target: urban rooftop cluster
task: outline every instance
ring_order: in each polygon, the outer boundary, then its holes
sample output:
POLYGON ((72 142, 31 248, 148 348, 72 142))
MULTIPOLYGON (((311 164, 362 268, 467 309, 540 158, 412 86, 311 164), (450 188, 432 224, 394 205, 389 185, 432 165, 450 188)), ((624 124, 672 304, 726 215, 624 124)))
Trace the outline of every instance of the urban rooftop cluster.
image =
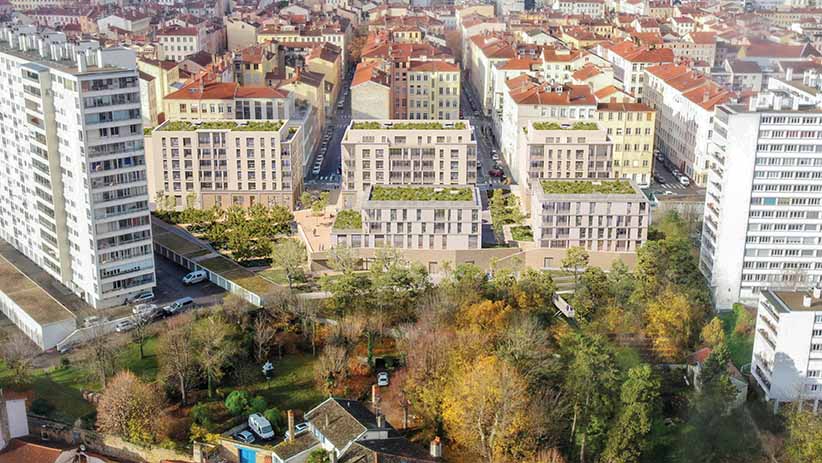
POLYGON ((610 181, 574 181, 552 180, 544 180, 541 182, 544 193, 549 194, 631 194, 636 192, 629 182, 616 180, 610 181))
POLYGON ((372 190, 370 199, 376 201, 470 201, 473 197, 471 188, 449 188, 427 187, 387 187, 375 185, 372 190))
POLYGON ((285 123, 282 121, 204 121, 200 123, 196 123, 192 121, 170 121, 157 128, 157 130, 168 131, 183 131, 206 130, 256 131, 279 131, 285 123))
POLYGON ((467 127, 464 122, 456 122, 451 124, 439 122, 399 122, 389 123, 373 121, 361 121, 352 123, 352 129, 357 130, 375 130, 382 129, 405 130, 462 130, 467 127))

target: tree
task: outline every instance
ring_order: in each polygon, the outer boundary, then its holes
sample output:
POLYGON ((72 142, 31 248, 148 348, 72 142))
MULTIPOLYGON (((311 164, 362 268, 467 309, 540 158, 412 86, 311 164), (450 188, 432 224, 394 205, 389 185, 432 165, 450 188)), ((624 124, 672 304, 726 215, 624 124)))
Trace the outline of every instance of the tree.
POLYGON ((26 382, 30 376, 32 364, 35 358, 40 352, 38 348, 26 335, 16 330, 0 347, 0 357, 3 361, 8 369, 12 371, 12 379, 15 383, 20 384, 26 382))
POLYGON ((317 380, 325 389, 328 393, 332 393, 339 384, 339 382, 347 377, 347 373, 348 351, 342 346, 329 344, 325 346, 316 363, 315 372, 317 380))
POLYGON ((577 318, 581 320, 589 320, 593 318, 595 312, 606 308, 613 300, 610 283, 607 276, 603 270, 597 267, 588 267, 579 278, 578 285, 573 295, 573 306, 575 310, 577 318))
POLYGON ((132 318, 133 322, 132 338, 134 342, 138 344, 139 348, 139 355, 141 360, 145 358, 144 349, 145 343, 149 336, 149 328, 151 321, 148 316, 136 315, 132 318))
POLYGON ((268 355, 270 350, 270 345, 274 339, 277 333, 277 329, 272 320, 268 317, 260 313, 254 321, 253 334, 253 338, 255 350, 255 357, 258 362, 262 362, 268 355))
POLYGON ((654 377, 650 365, 644 364, 629 370, 626 381, 622 384, 620 396, 622 408, 614 426, 612 426, 602 460, 607 463, 636 463, 640 461, 647 446, 647 437, 651 431, 655 407, 660 394, 660 384, 654 377))
POLYGON ((214 384, 222 379, 224 372, 224 368, 230 358, 240 350, 232 338, 233 329, 221 315, 212 315, 197 324, 194 328, 194 338, 195 358, 200 368, 206 376, 208 388, 208 397, 212 397, 213 388, 214 384))
POLYGON ((92 335, 92 339, 89 343, 89 348, 87 352, 86 359, 90 369, 97 378, 104 389, 107 384, 107 380, 115 371, 116 352, 109 336, 101 331, 94 329, 92 335))
POLYGON ((647 323, 646 330, 652 341, 656 351, 663 359, 674 360, 682 358, 690 346, 699 322, 695 309, 684 294, 675 293, 672 289, 667 289, 649 304, 646 310, 647 323))
POLYGON ((320 193, 319 198, 314 201, 312 205, 312 213, 315 215, 323 215, 326 207, 327 207, 328 203, 329 196, 329 192, 324 191, 320 193))
POLYGON ((528 404, 526 384, 520 375, 510 366, 495 356, 489 355, 479 358, 452 381, 444 392, 443 416, 445 427, 449 434, 459 445, 476 452, 488 463, 495 463, 505 461, 513 438, 528 426, 527 417, 528 404))
POLYGON ((187 405, 188 393, 197 376, 198 369, 195 357, 193 326, 193 321, 190 314, 185 314, 172 318, 167 323, 166 328, 158 338, 157 353, 160 370, 164 377, 176 384, 176 388, 181 397, 181 402, 183 406, 187 405))
POLYGON ((565 361, 567 365, 563 389, 569 397, 573 406, 573 417, 571 427, 571 439, 579 449, 579 462, 584 463, 589 455, 598 455, 606 436, 606 429, 616 406, 614 398, 618 387, 619 372, 615 364, 613 352, 600 336, 588 336, 578 333, 572 333, 566 339, 562 339, 565 361))
POLYGON ((303 209, 309 208, 312 203, 312 196, 310 192, 304 191, 300 196, 300 202, 303 209))
POLYGON ((803 410, 801 401, 797 401, 787 408, 786 417, 786 424, 787 438, 785 442, 785 452, 792 463, 817 462, 822 461, 822 415, 814 413, 810 410, 803 410))
POLYGON ((516 282, 513 292, 513 297, 517 305, 520 309, 531 313, 545 316, 549 316, 553 314, 553 297, 556 287, 549 273, 530 268, 522 274, 516 282))
POLYGON ((718 317, 714 317, 711 321, 702 328, 701 333, 701 340, 711 347, 715 347, 725 343, 725 334, 722 322, 718 317))
POLYGON ((574 270, 575 291, 577 287, 579 270, 588 266, 590 257, 586 249, 580 246, 567 248, 565 257, 561 260, 561 266, 564 270, 569 271, 574 270))
POLYGON ((275 244, 272 251, 272 265, 276 267, 281 267, 285 272, 288 281, 289 289, 293 289, 293 282, 303 276, 303 268, 306 258, 306 253, 305 248, 301 242, 295 239, 285 238, 275 244))
POLYGON ((118 435, 129 441, 142 444, 150 444, 158 442, 161 433, 163 420, 159 419, 163 414, 164 405, 161 394, 154 385, 144 383, 132 373, 128 371, 122 371, 113 377, 108 386, 104 389, 97 406, 97 427, 101 432, 118 435))

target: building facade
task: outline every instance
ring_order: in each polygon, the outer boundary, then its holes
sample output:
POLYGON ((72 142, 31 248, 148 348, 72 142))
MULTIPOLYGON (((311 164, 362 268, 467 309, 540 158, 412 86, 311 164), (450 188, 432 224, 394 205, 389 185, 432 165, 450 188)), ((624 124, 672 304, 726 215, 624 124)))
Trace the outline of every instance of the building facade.
POLYGON ((802 401, 812 406, 806 408, 818 412, 822 403, 822 291, 817 287, 811 292, 773 291, 767 288, 759 293, 751 369, 751 375, 765 394, 766 400, 773 401, 774 409, 778 409, 780 403, 802 401))
POLYGON ((426 122, 393 120, 389 121, 352 121, 342 138, 341 150, 342 168, 342 184, 341 199, 343 207, 350 208, 360 203, 364 192, 372 185, 472 185, 476 183, 477 169, 477 149, 472 127, 468 121, 438 121, 426 122))
POLYGON ((723 105, 717 107, 714 128, 715 136, 709 151, 711 157, 705 202, 700 261, 700 267, 713 291, 716 308, 728 311, 738 301, 756 301, 760 290, 766 288, 807 288, 819 283, 822 279, 822 116, 816 107, 794 106, 786 94, 768 93, 753 99, 749 106, 723 105))
POLYGON ((168 121, 156 128, 147 138, 150 149, 148 166, 152 199, 159 204, 179 210, 189 206, 201 208, 217 207, 226 208, 236 205, 248 207, 259 203, 267 206, 280 205, 293 209, 302 190, 303 180, 302 139, 300 126, 280 121, 256 121, 234 120, 200 122, 168 121))
POLYGON ((566 248, 579 246, 593 252, 635 253, 647 239, 647 230, 650 219, 650 204, 645 196, 634 183, 622 181, 560 180, 531 180, 531 224, 534 240, 538 246, 545 248, 566 248))
POLYGON ((3 121, 0 145, 0 166, 4 173, 0 178, 4 201, 0 202, 0 236, 93 307, 107 307, 121 304, 128 298, 155 285, 148 203, 139 82, 134 52, 121 48, 101 49, 89 43, 84 51, 67 42, 63 34, 20 34, 13 29, 1 28, 0 33, 0 91, 5 96, 0 103, 3 121))
POLYGON ((630 179, 641 187, 649 186, 653 177, 653 163, 656 111, 644 104, 638 103, 598 103, 597 108, 596 123, 605 129, 609 138, 613 144, 613 178, 622 179, 630 179))

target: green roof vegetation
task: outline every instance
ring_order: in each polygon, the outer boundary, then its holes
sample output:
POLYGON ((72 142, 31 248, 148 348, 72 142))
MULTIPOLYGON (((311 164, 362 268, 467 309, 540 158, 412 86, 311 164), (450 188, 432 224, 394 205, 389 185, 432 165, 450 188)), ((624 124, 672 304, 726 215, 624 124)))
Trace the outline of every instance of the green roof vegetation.
POLYGON ((541 182, 544 193, 549 194, 632 194, 636 192, 629 182, 620 181, 616 180, 612 181, 556 181, 546 180, 541 182))
POLYGON ((445 187, 441 188, 427 187, 387 187, 378 185, 373 187, 370 199, 376 201, 470 201, 473 197, 472 192, 470 188, 455 188, 445 187))
POLYGON ((144 136, 147 136, 151 134, 153 129, 154 128, 148 127, 144 127, 143 133, 144 131, 144 136))
POLYGON ((592 122, 577 122, 573 123, 570 127, 564 127, 560 124, 556 122, 534 122, 533 126, 535 130, 597 130, 598 128, 597 124, 592 122))
POLYGON ((371 121, 365 121, 363 122, 354 122, 352 125, 352 129, 359 130, 372 130, 381 129, 404 130, 461 130, 466 128, 465 122, 456 122, 449 126, 445 126, 442 122, 395 122, 388 126, 381 122, 371 121))
POLYGON ((341 210, 337 215, 334 224, 332 228, 336 229, 353 230, 358 230, 362 229, 362 217, 360 212, 355 210, 345 209, 347 210, 341 210))
POLYGON ((164 131, 183 131, 206 130, 259 131, 279 131, 284 124, 282 121, 245 121, 246 123, 241 125, 234 121, 204 121, 196 126, 192 121, 169 121, 157 129, 164 131))

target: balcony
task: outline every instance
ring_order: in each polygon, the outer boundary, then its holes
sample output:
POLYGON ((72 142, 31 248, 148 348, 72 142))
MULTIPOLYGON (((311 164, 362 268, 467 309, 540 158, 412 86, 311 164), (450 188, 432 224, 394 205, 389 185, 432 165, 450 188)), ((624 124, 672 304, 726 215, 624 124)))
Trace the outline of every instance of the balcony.
POLYGON ((776 346, 774 341, 771 338, 768 332, 764 329, 761 328, 757 331, 766 343, 770 346, 772 350, 775 350, 776 346))

